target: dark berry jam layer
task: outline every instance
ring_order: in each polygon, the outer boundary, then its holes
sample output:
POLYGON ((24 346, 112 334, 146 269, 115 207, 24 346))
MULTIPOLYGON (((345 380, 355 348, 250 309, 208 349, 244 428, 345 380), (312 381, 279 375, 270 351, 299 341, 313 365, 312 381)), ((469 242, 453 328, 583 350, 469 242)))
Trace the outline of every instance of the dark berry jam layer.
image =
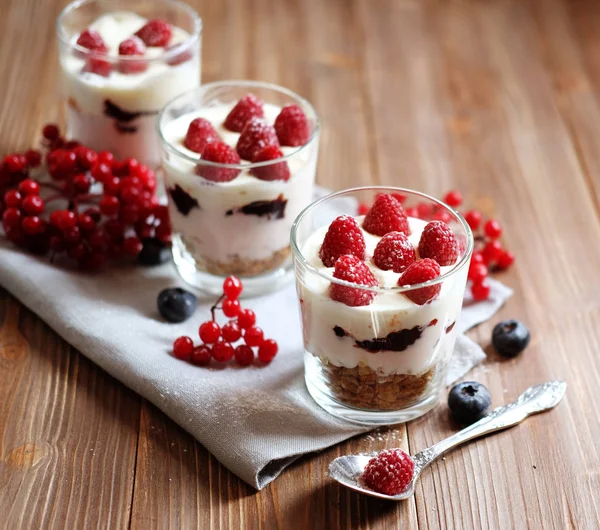
POLYGON ((288 201, 281 194, 275 200, 267 201, 256 201, 235 209, 228 210, 225 215, 230 216, 239 213, 246 215, 255 215, 259 217, 266 217, 269 219, 283 219, 285 215, 285 209, 288 201))
POLYGON ((182 215, 187 216, 193 208, 200 208, 198 201, 191 196, 177 184, 175 187, 169 188, 168 192, 171 198, 177 209, 182 215))

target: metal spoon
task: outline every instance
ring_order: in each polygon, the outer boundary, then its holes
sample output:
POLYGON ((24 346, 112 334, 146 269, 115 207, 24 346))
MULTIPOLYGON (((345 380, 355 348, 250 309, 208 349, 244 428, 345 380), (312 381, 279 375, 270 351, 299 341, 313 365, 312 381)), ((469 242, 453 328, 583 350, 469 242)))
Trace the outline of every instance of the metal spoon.
POLYGON ((360 478, 367 463, 377 453, 344 456, 336 459, 330 464, 329 471, 330 476, 340 483, 356 491, 379 498, 397 501, 407 499, 413 495, 415 485, 422 471, 440 456, 459 445, 471 440, 518 424, 530 415, 548 410, 554 407, 561 401, 566 389, 566 383, 562 381, 551 381, 529 388, 512 403, 499 407, 477 422, 413 456, 415 466, 412 481, 405 491, 397 495, 391 496, 373 491, 362 484, 360 478))

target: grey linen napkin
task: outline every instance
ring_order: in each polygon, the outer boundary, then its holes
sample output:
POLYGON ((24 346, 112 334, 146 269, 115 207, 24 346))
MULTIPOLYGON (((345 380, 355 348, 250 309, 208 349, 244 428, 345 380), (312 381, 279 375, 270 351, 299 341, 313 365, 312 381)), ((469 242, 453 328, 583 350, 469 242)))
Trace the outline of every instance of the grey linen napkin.
MULTIPOLYGON (((106 371, 150 401, 200 441, 219 461, 249 484, 260 489, 277 477, 282 470, 300 455, 323 449, 370 429, 345 422, 330 415, 315 404, 305 388, 303 377, 303 347, 297 299, 293 283, 276 293, 243 301, 243 305, 254 309, 267 336, 277 339, 280 349, 277 358, 269 366, 240 368, 231 363, 224 367, 202 368, 177 360, 169 354, 174 339, 181 334, 196 337, 199 323, 207 318, 211 300, 202 300, 195 316, 183 324, 170 324, 161 320, 156 308, 156 296, 162 288, 183 284, 170 264, 154 268, 126 267, 110 268, 98 275, 89 275, 51 265, 47 259, 24 254, 4 241, 0 246, 0 284, 36 313, 66 340, 106 371)), ((491 317, 511 294, 511 290, 497 282, 492 282, 492 295, 490 301, 472 304, 467 298, 459 326, 461 332, 491 317)), ((463 335, 459 335, 451 363, 447 383, 453 382, 485 358, 483 349, 463 335)))

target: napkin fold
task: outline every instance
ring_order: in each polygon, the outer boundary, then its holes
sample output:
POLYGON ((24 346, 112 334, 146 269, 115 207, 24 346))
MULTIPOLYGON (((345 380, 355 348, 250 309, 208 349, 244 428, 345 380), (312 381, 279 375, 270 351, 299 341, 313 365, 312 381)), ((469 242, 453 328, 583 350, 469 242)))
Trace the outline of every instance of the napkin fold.
MULTIPOLYGON (((184 285, 170 264, 152 268, 130 267, 112 267, 97 275, 85 274, 51 265, 48 260, 23 253, 6 241, 0 244, 0 284, 36 313, 67 341, 110 374, 154 404, 196 438, 225 466, 255 488, 260 489, 277 477, 282 470, 298 456, 323 449, 370 429, 335 418, 316 405, 306 390, 303 377, 303 343, 297 299, 293 282, 279 292, 243 301, 254 309, 267 336, 277 339, 280 349, 277 358, 268 366, 237 367, 232 362, 225 366, 197 367, 174 358, 169 354, 174 338, 181 335, 196 336, 199 323, 206 318, 212 300, 202 299, 194 317, 182 324, 168 324, 161 319, 156 308, 156 298, 159 291, 168 286, 184 285)), ((490 281, 492 288, 490 300, 473 304, 467 297, 459 326, 461 332, 491 317, 511 294, 511 290, 496 281, 490 281)), ((486 357, 483 349, 462 334, 458 336, 447 380, 449 385, 486 357)))

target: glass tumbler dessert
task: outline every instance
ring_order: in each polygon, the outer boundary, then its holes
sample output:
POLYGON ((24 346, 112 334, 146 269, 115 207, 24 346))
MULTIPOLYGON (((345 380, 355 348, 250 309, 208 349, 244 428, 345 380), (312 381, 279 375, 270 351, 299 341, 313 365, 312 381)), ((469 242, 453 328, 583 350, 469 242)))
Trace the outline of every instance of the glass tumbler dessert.
POLYGON ((305 353, 305 379, 308 390, 318 404, 334 415, 362 424, 388 424, 409 421, 422 415, 434 407, 444 388, 449 362, 454 346, 473 245, 473 237, 468 225, 458 213, 443 203, 421 193, 398 188, 373 187, 352 189, 333 194, 313 203, 298 216, 292 228, 291 239, 302 318, 305 353), (357 215, 359 203, 364 215, 357 215))
POLYGON ((318 152, 319 125, 317 115, 309 103, 292 92, 276 85, 250 81, 224 81, 206 85, 177 97, 162 110, 158 124, 162 147, 164 176, 173 231, 173 255, 177 270, 185 281, 207 292, 220 293, 224 276, 234 275, 244 278, 244 294, 259 294, 279 287, 293 276, 289 234, 294 219, 312 200, 318 152))
POLYGON ((160 163, 160 149, 155 123, 160 109, 175 96, 200 85, 200 71, 201 21, 197 14, 185 4, 174 0, 79 0, 68 5, 58 17, 57 27, 67 123, 67 136, 97 151, 109 150, 118 158, 133 157, 155 169, 160 163))

